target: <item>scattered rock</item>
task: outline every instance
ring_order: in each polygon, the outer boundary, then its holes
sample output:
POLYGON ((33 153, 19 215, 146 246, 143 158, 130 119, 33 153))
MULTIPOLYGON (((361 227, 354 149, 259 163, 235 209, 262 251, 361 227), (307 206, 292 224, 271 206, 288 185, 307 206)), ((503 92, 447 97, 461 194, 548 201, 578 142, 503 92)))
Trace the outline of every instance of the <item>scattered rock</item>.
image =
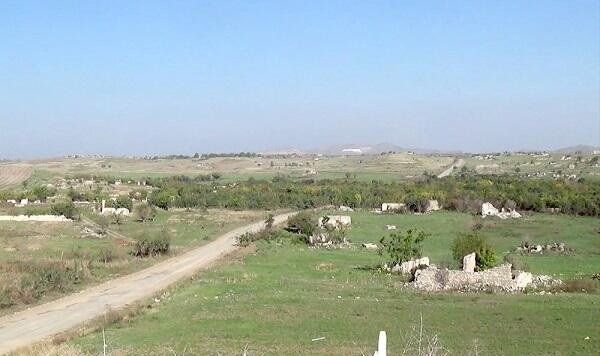
POLYGON ((534 245, 529 243, 530 242, 525 242, 516 248, 517 252, 528 253, 538 253, 542 254, 544 252, 551 252, 558 253, 569 252, 564 243, 555 243, 543 245, 539 244, 534 245))
POLYGON ((481 209, 481 213, 483 217, 490 216, 497 216, 499 212, 491 203, 487 202, 485 202, 484 204, 483 202, 481 209))

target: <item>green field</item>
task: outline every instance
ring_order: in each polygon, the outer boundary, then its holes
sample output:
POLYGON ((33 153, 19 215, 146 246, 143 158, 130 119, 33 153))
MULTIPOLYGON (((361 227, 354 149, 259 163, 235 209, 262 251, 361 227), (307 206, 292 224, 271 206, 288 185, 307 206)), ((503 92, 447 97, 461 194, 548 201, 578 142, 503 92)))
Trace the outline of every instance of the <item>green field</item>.
MULTIPOLYGON (((420 293, 403 286, 398 276, 382 274, 371 269, 382 260, 376 253, 358 248, 333 250, 309 248, 284 242, 259 242, 257 251, 245 258, 200 274, 192 281, 179 285, 170 296, 136 318, 114 324, 106 330, 110 352, 125 354, 241 354, 245 348, 252 354, 308 354, 371 355, 375 349, 379 330, 387 330, 390 356, 400 354, 409 335, 422 316, 425 335, 437 334, 440 341, 449 352, 456 355, 595 354, 600 353, 599 295, 563 293, 555 295, 518 294, 420 293)), ((575 251, 571 256, 522 257, 533 273, 553 274, 565 278, 594 273, 600 271, 600 225, 597 219, 535 214, 519 220, 506 221, 485 219, 483 230, 500 254, 516 246, 525 235, 533 242, 562 241, 575 251)), ((385 233, 385 224, 395 224, 400 229, 421 228, 431 234, 424 247, 424 255, 429 256, 434 264, 451 263, 449 245, 456 234, 470 229, 474 219, 471 215, 445 212, 422 215, 380 215, 364 212, 352 213, 354 223, 348 235, 357 247, 361 242, 376 241, 385 233)), ((101 333, 93 333, 70 342, 87 353, 98 354, 101 350, 101 333)))

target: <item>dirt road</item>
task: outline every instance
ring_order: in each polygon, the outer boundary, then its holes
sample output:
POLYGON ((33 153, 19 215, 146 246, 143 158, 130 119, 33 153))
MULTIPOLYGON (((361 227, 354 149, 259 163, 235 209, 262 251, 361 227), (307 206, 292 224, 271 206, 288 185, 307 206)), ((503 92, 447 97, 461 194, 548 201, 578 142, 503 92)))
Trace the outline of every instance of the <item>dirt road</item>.
POLYGON ((443 178, 450 175, 454 170, 454 169, 458 169, 465 165, 465 160, 463 159, 459 159, 455 161, 454 161, 450 166, 436 177, 440 178, 443 178))
MULTIPOLYGON (((159 263, 149 268, 102 284, 52 302, 0 318, 0 355, 16 349, 48 338, 56 334, 70 329, 86 321, 101 316, 108 309, 119 309, 138 300, 145 298, 181 279, 192 275, 200 269, 206 267, 219 258, 235 249, 235 237, 247 232, 255 232, 261 230, 264 226, 264 222, 258 222, 231 231, 219 237, 208 244, 178 256, 159 263)), ((280 224, 286 221, 293 213, 275 216, 275 224, 280 224)))

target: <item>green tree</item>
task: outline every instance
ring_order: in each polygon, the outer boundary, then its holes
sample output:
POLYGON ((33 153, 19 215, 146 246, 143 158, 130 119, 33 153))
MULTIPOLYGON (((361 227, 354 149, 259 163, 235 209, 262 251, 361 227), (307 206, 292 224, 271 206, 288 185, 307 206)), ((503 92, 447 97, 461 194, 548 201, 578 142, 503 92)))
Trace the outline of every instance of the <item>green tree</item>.
POLYGON ((428 235, 422 230, 409 229, 404 232, 396 232, 381 238, 380 243, 381 247, 379 251, 380 255, 386 255, 388 259, 388 263, 393 266, 412 259, 422 256, 422 244, 428 235))
POLYGON ((116 204, 117 208, 126 208, 130 211, 134 210, 133 209, 133 203, 131 199, 126 195, 119 195, 116 200, 116 204))
POLYGON ((317 226, 317 220, 315 216, 312 212, 307 211, 303 211, 289 218, 287 224, 287 230, 291 232, 296 233, 302 234, 307 236, 311 236, 315 230, 317 226))

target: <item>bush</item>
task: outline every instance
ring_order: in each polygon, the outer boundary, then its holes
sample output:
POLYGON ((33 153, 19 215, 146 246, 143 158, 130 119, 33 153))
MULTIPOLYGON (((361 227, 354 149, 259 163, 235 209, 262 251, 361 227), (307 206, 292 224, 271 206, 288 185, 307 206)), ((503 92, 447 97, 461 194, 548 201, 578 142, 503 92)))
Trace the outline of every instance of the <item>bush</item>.
POLYGON ((473 253, 476 253, 476 269, 480 271, 492 267, 496 264, 496 257, 493 248, 488 244, 486 236, 478 232, 472 232, 474 233, 469 233, 458 236, 453 242, 452 247, 453 258, 462 266, 463 256, 473 253))
POLYGON ((312 235, 317 227, 317 221, 316 217, 312 212, 306 211, 302 211, 288 219, 287 226, 286 230, 290 232, 301 234, 308 236, 312 235))
POLYGON ((67 218, 71 219, 75 219, 77 217, 78 213, 77 209, 73 203, 74 202, 66 201, 68 202, 63 202, 57 203, 52 206, 50 211, 52 215, 60 216, 63 215, 67 218))
POLYGON ((269 242, 274 241, 281 241, 284 239, 288 239, 295 244, 298 240, 294 238, 298 234, 291 234, 287 232, 280 230, 265 229, 265 230, 259 232, 253 233, 245 233, 240 235, 236 238, 238 246, 245 247, 249 246, 252 243, 261 240, 269 242))
POLYGON ((392 233, 387 237, 381 237, 380 243, 382 247, 379 251, 380 255, 387 254, 388 262, 393 266, 412 259, 416 257, 420 257, 422 253, 422 243, 428 235, 424 231, 410 229, 403 233, 401 232, 392 233))
POLYGON ((157 233, 143 233, 136 238, 136 242, 133 249, 134 250, 130 253, 134 256, 139 257, 148 257, 162 255, 168 253, 170 249, 170 242, 171 238, 167 231, 162 231, 157 233))

